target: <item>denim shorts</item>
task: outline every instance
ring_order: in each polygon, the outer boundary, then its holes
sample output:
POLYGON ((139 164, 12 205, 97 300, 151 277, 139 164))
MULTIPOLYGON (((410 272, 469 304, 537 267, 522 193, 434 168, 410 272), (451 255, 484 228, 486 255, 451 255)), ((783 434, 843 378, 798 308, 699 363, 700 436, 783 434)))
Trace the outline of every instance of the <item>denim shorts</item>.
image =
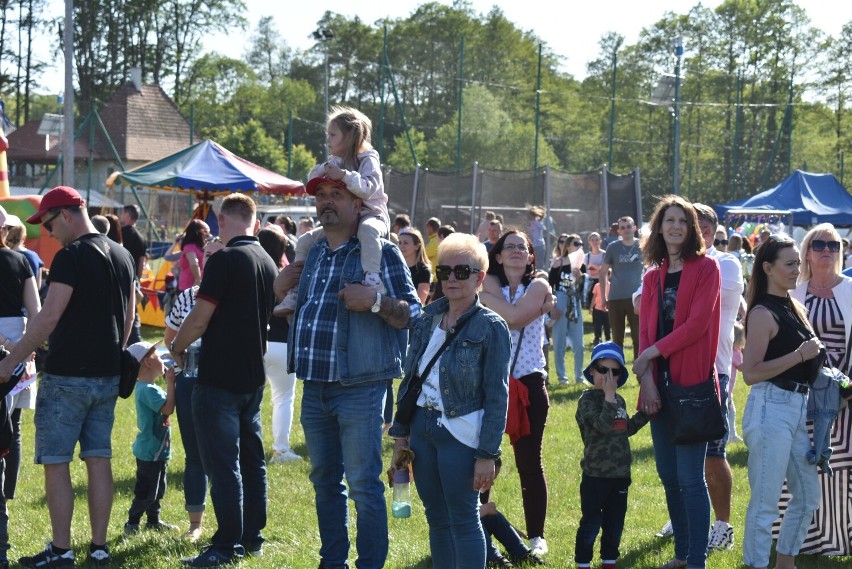
MULTIPOLYGON (((727 403, 729 395, 728 393, 729 377, 727 374, 719 374, 718 377, 719 388, 721 397, 721 408, 724 422, 727 424, 727 420, 728 410, 727 403)), ((726 436, 718 440, 709 442, 706 454, 709 457, 726 459, 726 451, 727 433, 726 436)))
POLYGON ((34 421, 36 429, 35 464, 59 464, 71 462, 76 444, 80 443, 80 458, 111 458, 111 436, 115 414, 115 407, 118 395, 118 376, 106 377, 76 377, 45 374, 39 385, 34 421))

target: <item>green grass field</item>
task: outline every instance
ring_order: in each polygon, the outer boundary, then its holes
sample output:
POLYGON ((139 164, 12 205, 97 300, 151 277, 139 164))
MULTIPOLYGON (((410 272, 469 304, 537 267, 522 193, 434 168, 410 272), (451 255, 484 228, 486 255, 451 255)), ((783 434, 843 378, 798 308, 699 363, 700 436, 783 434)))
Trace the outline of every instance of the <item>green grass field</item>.
MULTIPOLYGON (((576 402, 584 387, 574 385, 560 386, 552 382, 550 388, 551 406, 544 449, 549 491, 549 509, 545 534, 551 551, 546 557, 549 567, 573 567, 573 545, 580 512, 578 492, 582 446, 574 418, 576 402)), ((262 557, 243 561, 245 567, 311 569, 317 567, 319 542, 312 490, 308 480, 308 461, 269 466, 269 519, 265 534, 268 540, 262 557)), ((125 540, 121 533, 133 492, 135 464, 130 448, 136 432, 133 399, 119 400, 113 439, 115 498, 109 533, 110 545, 116 566, 131 568, 163 568, 180 566, 178 558, 196 553, 199 546, 182 541, 178 532, 169 535, 146 531, 125 540)), ((631 439, 634 456, 633 479, 619 566, 625 568, 654 568, 674 556, 671 540, 653 537, 667 519, 663 491, 654 467, 649 428, 644 429, 631 439)), ((32 464, 33 438, 32 411, 24 412, 24 455, 17 496, 9 505, 11 548, 9 556, 12 561, 40 550, 51 533, 44 494, 42 468, 32 464)), ((430 568, 427 525, 415 491, 412 517, 403 521, 390 518, 390 548, 387 568, 430 568)), ((741 442, 729 446, 729 460, 734 471, 733 518, 737 544, 732 551, 711 554, 707 566, 711 569, 742 567, 740 543, 749 491, 746 473, 747 450, 741 442)), ((502 448, 507 458, 491 496, 502 512, 517 525, 524 525, 518 479, 507 438, 502 448)), ((169 470, 169 489, 163 503, 163 519, 187 529, 182 492, 183 453, 176 421, 173 430, 174 451, 169 470)), ((80 461, 72 462, 72 477, 77 497, 72 536, 80 565, 90 537, 86 500, 85 465, 80 461)), ((799 557, 798 569, 852 568, 852 558, 799 557)), ((296 412, 292 435, 294 449, 304 457, 307 453, 298 419, 301 385, 297 384, 296 412)), ((639 390, 633 377, 620 391, 631 409, 639 390)), ((736 385, 736 399, 739 419, 745 404, 748 387, 740 380, 736 385)), ((215 527, 215 517, 208 497, 205 537, 209 538, 215 527)), ((269 441, 270 403, 266 397, 263 411, 264 431, 269 441)), ((142 331, 148 339, 161 337, 162 330, 147 327, 142 331)), ((385 464, 390 456, 390 439, 385 444, 385 464)), ((349 563, 354 568, 355 552, 353 544, 349 563)), ((354 545, 354 507, 351 537, 354 545)), ((571 353, 565 362, 571 370, 571 353)))

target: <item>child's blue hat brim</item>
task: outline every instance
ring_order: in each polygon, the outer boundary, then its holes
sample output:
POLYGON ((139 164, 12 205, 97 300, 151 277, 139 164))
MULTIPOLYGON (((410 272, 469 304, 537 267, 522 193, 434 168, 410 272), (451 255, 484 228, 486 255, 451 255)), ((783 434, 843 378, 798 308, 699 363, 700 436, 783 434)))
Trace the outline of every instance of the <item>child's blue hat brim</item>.
POLYGON ((617 383, 618 387, 622 387, 626 382, 629 376, 629 372, 625 364, 624 352, 621 346, 614 342, 603 342, 595 346, 592 352, 590 363, 583 372, 584 377, 588 382, 593 384, 594 380, 591 372, 591 368, 599 359, 612 359, 618 362, 622 370, 617 383))

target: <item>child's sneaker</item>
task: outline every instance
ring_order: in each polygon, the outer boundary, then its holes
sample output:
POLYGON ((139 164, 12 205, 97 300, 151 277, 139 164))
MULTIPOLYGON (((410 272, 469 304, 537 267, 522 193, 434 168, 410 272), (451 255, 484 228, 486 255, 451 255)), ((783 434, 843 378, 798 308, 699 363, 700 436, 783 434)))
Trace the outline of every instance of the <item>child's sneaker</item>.
POLYGON ((109 551, 108 545, 96 546, 94 544, 90 544, 89 548, 88 563, 91 565, 97 565, 102 566, 111 564, 112 560, 109 551))
POLYGON ((373 272, 366 272, 364 275, 363 284, 370 287, 374 288, 376 291, 384 294, 386 290, 381 280, 379 273, 373 272))
POLYGON ((54 552, 52 542, 47 542, 45 549, 34 556, 19 558, 19 564, 24 567, 37 569, 63 567, 74 567, 74 552, 71 550, 61 554, 54 552))
POLYGON ((154 522, 147 522, 145 526, 146 530, 161 531, 176 531, 180 529, 177 525, 170 524, 161 520, 158 520, 154 522))
POLYGON ((278 317, 285 317, 293 314, 295 311, 298 294, 297 289, 293 289, 288 292, 282 301, 273 308, 273 316, 278 317))
POLYGON ((128 522, 124 524, 123 534, 126 536, 130 536, 135 534, 140 531, 140 527, 139 523, 134 523, 128 522))

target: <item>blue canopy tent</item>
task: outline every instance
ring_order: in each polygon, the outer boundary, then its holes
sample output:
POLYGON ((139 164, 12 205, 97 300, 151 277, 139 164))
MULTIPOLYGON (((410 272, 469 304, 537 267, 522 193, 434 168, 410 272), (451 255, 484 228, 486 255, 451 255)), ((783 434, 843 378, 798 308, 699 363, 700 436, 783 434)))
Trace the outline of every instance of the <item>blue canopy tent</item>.
POLYGON ((844 188, 832 173, 818 174, 797 170, 777 186, 745 199, 731 203, 718 205, 714 208, 721 220, 731 210, 741 209, 756 210, 787 210, 793 214, 793 224, 799 226, 809 226, 821 223, 831 223, 837 227, 852 226, 852 195, 844 188))

